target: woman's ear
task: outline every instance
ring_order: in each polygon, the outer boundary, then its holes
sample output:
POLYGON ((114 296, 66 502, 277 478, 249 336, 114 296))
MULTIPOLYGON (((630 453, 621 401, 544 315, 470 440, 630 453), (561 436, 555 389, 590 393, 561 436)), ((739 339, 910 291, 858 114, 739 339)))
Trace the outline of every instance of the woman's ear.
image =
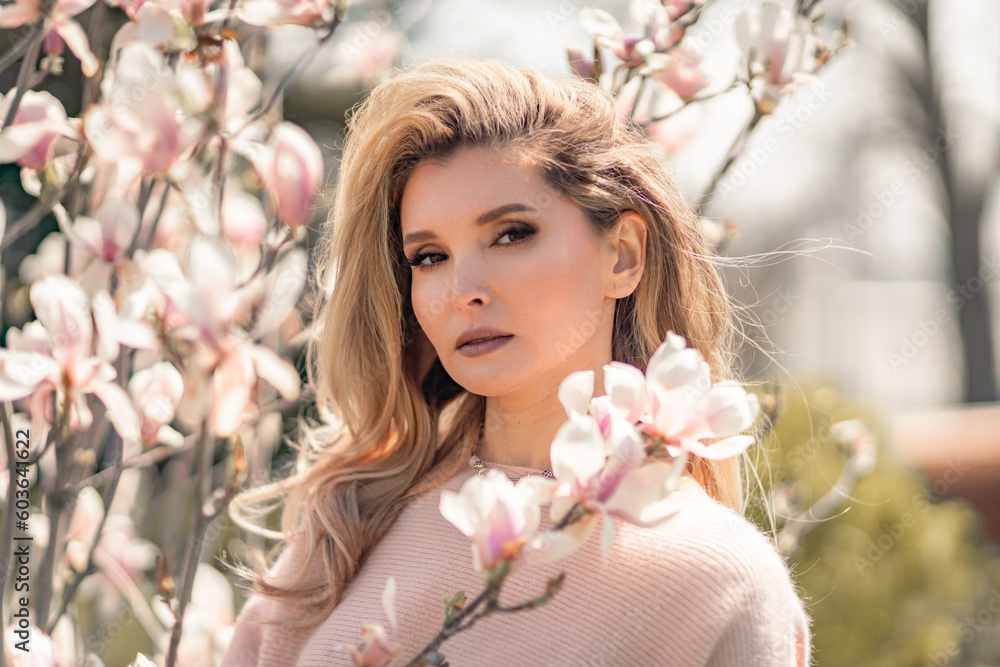
POLYGON ((616 231, 612 239, 612 247, 617 257, 617 260, 610 277, 607 296, 613 298, 623 298, 631 294, 636 288, 644 270, 646 254, 647 227, 644 218, 636 211, 625 211, 620 215, 616 231))

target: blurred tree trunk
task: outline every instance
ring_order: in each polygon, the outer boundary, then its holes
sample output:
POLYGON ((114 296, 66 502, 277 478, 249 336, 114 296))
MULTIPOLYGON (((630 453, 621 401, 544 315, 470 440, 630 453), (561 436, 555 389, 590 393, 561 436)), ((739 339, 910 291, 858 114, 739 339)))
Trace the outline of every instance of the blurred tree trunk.
MULTIPOLYGON (((943 193, 942 208, 946 215, 951 237, 951 287, 963 300, 957 310, 965 372, 963 398, 966 403, 998 400, 993 347, 993 325, 990 313, 987 282, 979 274, 983 259, 980 240, 985 201, 992 179, 992 173, 960 174, 951 153, 952 141, 947 141, 936 162, 943 193)), ((923 138, 923 145, 931 146, 942 136, 948 136, 945 118, 947 114, 942 97, 940 73, 936 71, 931 55, 927 1, 895 0, 896 10, 910 16, 920 36, 924 67, 922 71, 901 67, 903 74, 923 112, 924 125, 917 131, 923 138)))

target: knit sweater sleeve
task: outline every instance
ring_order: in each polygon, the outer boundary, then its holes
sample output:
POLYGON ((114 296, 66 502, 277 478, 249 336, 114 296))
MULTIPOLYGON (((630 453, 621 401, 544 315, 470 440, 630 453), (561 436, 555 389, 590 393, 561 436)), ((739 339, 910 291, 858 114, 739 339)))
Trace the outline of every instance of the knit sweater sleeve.
MULTIPOLYGON (((279 600, 254 594, 246 603, 239 614, 232 639, 220 667, 290 667, 295 665, 300 650, 314 630, 315 626, 296 627, 289 624, 289 620, 297 618, 303 613, 304 606, 291 601, 279 600)), ((301 532, 291 540, 269 571, 271 578, 278 582, 289 581, 304 559, 307 545, 301 532)), ((322 576, 322 559, 317 557, 311 562, 307 581, 322 576)))

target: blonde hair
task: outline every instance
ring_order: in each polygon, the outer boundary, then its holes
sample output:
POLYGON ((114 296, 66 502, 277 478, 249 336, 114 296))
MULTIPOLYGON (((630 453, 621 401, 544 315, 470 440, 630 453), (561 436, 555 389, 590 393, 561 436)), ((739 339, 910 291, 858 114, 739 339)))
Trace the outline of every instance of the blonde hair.
MULTIPOLYGON (((304 532, 308 551, 291 582, 278 584, 262 573, 251 574, 256 592, 276 598, 315 600, 314 612, 302 617, 304 623, 329 614, 371 551, 410 499, 439 485, 466 464, 483 425, 486 398, 467 392, 448 376, 415 319, 410 301, 410 270, 402 264, 399 211, 403 189, 418 163, 446 159, 461 147, 513 148, 530 155, 551 187, 578 205, 599 235, 612 232, 622 211, 637 211, 648 225, 645 270, 635 291, 615 304, 612 358, 643 369, 670 329, 681 335, 709 362, 714 380, 732 379, 734 327, 730 303, 693 209, 686 204, 665 165, 662 152, 617 114, 613 96, 580 79, 555 80, 532 68, 518 68, 498 60, 451 56, 425 63, 376 87, 350 116, 327 238, 320 250, 327 256, 316 277, 326 298, 317 303, 317 334, 309 351, 309 370, 321 412, 329 412, 327 424, 304 426, 297 473, 244 496, 254 501, 287 496, 281 525, 285 536, 304 532), (317 550, 321 551, 327 580, 309 583, 304 578, 317 550)), ((694 457, 692 474, 713 498, 741 513, 745 505, 740 460, 709 461, 694 457)))

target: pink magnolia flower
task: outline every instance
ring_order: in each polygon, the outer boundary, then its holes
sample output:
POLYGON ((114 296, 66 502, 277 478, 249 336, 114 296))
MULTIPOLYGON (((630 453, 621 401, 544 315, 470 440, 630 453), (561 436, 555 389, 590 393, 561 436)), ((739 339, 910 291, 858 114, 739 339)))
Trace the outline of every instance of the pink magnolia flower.
POLYGON ((95 217, 81 216, 71 223, 65 209, 60 205, 53 206, 53 211, 62 231, 72 244, 80 249, 86 266, 77 280, 87 293, 94 294, 100 290, 107 289, 112 270, 127 258, 126 254, 139 225, 139 217, 137 207, 130 202, 118 199, 108 199, 101 204, 95 213, 95 217))
POLYGON ((256 309, 262 311, 261 322, 275 318, 280 321, 297 300, 305 281, 304 253, 292 252, 279 259, 275 270, 288 280, 270 282, 265 289, 240 285, 237 264, 232 248, 222 240, 198 238, 189 243, 183 270, 174 253, 161 249, 136 254, 136 264, 162 294, 162 302, 157 304, 158 315, 169 337, 190 347, 185 379, 185 393, 178 408, 181 418, 187 420, 208 419, 214 433, 220 437, 230 437, 253 411, 252 401, 258 378, 266 380, 286 399, 295 400, 300 390, 299 374, 295 367, 266 346, 253 342, 260 332, 255 325, 248 334, 239 324, 247 318, 243 313, 256 309))
MULTIPOLYGON (((30 397, 29 406, 33 431, 43 434, 43 425, 53 422, 50 399, 54 393, 71 408, 71 427, 88 428, 93 418, 86 401, 87 394, 93 394, 105 405, 109 420, 125 441, 137 439, 139 434, 139 420, 125 391, 113 382, 116 374, 109 355, 112 349, 116 355, 119 342, 142 347, 144 340, 124 341, 128 331, 118 331, 113 343, 95 337, 94 316, 101 318, 106 325, 111 321, 107 314, 92 313, 90 299, 74 281, 59 275, 43 278, 31 287, 29 295, 37 320, 26 325, 23 331, 13 328, 8 331, 7 349, 0 350, 0 400, 14 400, 30 397)), ((97 311, 107 307, 98 305, 97 311)))
MULTIPOLYGON (((93 77, 98 68, 98 60, 90 49, 88 37, 82 27, 71 19, 94 4, 95 0, 56 0, 50 15, 46 19, 45 30, 48 36, 55 32, 54 41, 49 43, 54 49, 59 41, 64 42, 81 62, 82 72, 88 77, 93 77)), ((13 4, 0 9, 0 28, 12 28, 32 23, 41 15, 41 0, 18 0, 13 4)))
POLYGON ((398 637, 398 631, 394 601, 396 589, 395 579, 391 574, 387 579, 382 598, 383 607, 393 629, 393 635, 391 639, 381 624, 366 623, 362 624, 362 644, 358 646, 342 643, 335 646, 339 650, 349 652, 354 667, 390 667, 398 663, 402 655, 403 647, 397 643, 398 637))
POLYGON ((523 546, 534 538, 540 519, 539 497, 554 486, 552 480, 530 476, 522 478, 516 485, 498 470, 490 469, 485 476, 475 475, 469 478, 457 494, 446 489, 441 492, 439 509, 442 515, 473 541, 472 548, 474 567, 480 571, 492 570, 504 561, 513 565, 518 562, 523 546))
MULTIPOLYGON (((627 411, 614 403, 615 399, 605 396, 592 402, 598 417, 582 414, 567 406, 570 417, 557 434, 551 449, 552 470, 558 483, 550 505, 550 517, 555 524, 578 502, 590 515, 600 517, 602 528, 602 557, 606 558, 613 543, 615 532, 614 517, 645 527, 655 527, 669 518, 664 501, 679 479, 675 464, 648 461, 640 435, 627 417, 627 411)), ((536 562, 548 562, 563 557, 586 541, 597 524, 589 516, 587 521, 575 531, 564 535, 545 534, 533 544, 532 559, 536 562)), ((585 383, 588 374, 592 388, 593 370, 571 374, 562 384, 562 388, 585 383)), ((573 392, 560 390, 561 398, 573 392)))
POLYGON ((581 10, 580 15, 580 21, 585 31, 594 36, 596 44, 609 49, 622 61, 624 66, 633 67, 641 65, 644 57, 655 50, 655 44, 650 40, 638 35, 627 35, 614 17, 604 10, 588 7, 581 10))
POLYGON ((142 41, 133 41, 120 48, 113 72, 109 71, 102 84, 103 100, 101 104, 92 106, 84 116, 84 134, 101 162, 116 164, 120 182, 128 183, 141 173, 163 174, 190 152, 204 134, 205 124, 202 119, 183 114, 180 102, 180 92, 174 71, 167 64, 163 54, 152 45, 142 41))
POLYGON ((816 42, 811 23, 808 19, 775 2, 766 2, 751 9, 744 9, 737 18, 734 29, 739 47, 744 52, 744 63, 752 78, 753 95, 758 109, 761 113, 771 113, 781 94, 792 84, 814 69, 816 64, 816 42))
POLYGON ((749 427, 758 412, 756 396, 746 394, 737 382, 727 381, 711 384, 710 369, 698 351, 685 346, 684 338, 668 331, 667 338, 649 361, 646 374, 631 365, 615 361, 603 367, 605 395, 593 397, 595 374, 592 370, 572 373, 560 384, 558 395, 570 418, 560 429, 551 447, 552 470, 559 485, 554 491, 549 512, 556 523, 577 503, 591 516, 571 533, 542 535, 532 544, 535 561, 548 562, 567 555, 587 539, 596 525, 593 516, 599 516, 602 524, 602 556, 606 558, 615 538, 613 516, 644 527, 654 527, 668 519, 666 498, 676 487, 690 452, 708 459, 724 459, 744 451, 755 439, 750 436, 734 436, 708 447, 701 439, 729 435, 749 427), (665 439, 672 462, 649 460, 641 434, 665 439))
POLYGON ((673 332, 668 332, 666 339, 649 361, 646 373, 648 412, 642 419, 641 432, 666 440, 668 452, 673 456, 685 456, 689 452, 706 459, 719 460, 735 456, 746 450, 755 441, 751 435, 734 435, 749 427, 757 417, 759 407, 757 397, 746 392, 737 381, 727 380, 712 384, 709 366, 697 349, 686 347, 684 338, 673 332), (721 437, 726 438, 711 445, 702 444, 701 440, 721 437))
POLYGON ((150 446, 165 443, 176 447, 183 444, 183 436, 169 426, 179 405, 184 392, 183 378, 178 370, 169 362, 161 361, 148 368, 138 371, 129 382, 128 389, 140 418, 140 435, 143 443, 150 446))
POLYGON ((694 98, 707 84, 705 77, 700 68, 701 55, 690 41, 682 41, 678 46, 674 48, 667 54, 661 54, 665 58, 662 68, 654 69, 652 76, 675 92, 681 99, 686 101, 694 98))
MULTIPOLYGON (((79 133, 67 118, 63 105, 60 101, 48 92, 27 91, 22 98, 14 117, 12 124, 0 132, 0 163, 15 162, 30 169, 41 170, 53 159, 56 142, 61 136, 79 140, 79 133)), ((16 94, 16 90, 12 90, 3 97, 3 101, 0 105, 0 119, 5 117, 16 94)))
POLYGON ((284 121, 276 127, 266 145, 258 146, 252 155, 252 161, 265 186, 270 193, 277 209, 278 219, 283 223, 293 227, 310 221, 314 199, 321 186, 324 175, 322 153, 312 137, 300 127, 284 121))

